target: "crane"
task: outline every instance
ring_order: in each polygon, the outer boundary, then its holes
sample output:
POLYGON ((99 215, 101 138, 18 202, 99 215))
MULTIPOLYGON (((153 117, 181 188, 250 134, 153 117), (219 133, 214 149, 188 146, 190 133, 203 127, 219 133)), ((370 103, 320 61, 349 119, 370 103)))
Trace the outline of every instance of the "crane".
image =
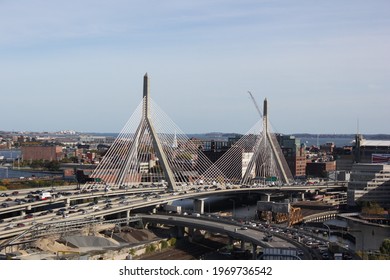
POLYGON ((262 114, 258 105, 251 92, 249 90, 248 92, 249 94, 256 108, 256 109, 258 112, 260 116, 260 118, 262 118, 262 114))

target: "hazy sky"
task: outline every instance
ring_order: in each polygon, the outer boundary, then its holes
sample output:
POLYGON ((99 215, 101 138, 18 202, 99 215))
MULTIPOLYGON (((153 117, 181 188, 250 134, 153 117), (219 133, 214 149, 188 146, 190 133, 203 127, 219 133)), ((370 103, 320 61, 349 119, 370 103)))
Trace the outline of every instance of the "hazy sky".
POLYGON ((197 133, 215 131, 244 133, 258 121, 258 115, 247 91, 251 91, 259 104, 267 97, 271 122, 275 131, 283 133, 356 133, 358 119, 361 133, 390 133, 390 0, 296 0, 199 0, 195 1, 175 0, 130 1, 120 0, 0 0, 0 130, 56 131, 69 129, 86 132, 119 132, 141 101, 143 74, 149 72, 151 97, 185 133, 197 133))

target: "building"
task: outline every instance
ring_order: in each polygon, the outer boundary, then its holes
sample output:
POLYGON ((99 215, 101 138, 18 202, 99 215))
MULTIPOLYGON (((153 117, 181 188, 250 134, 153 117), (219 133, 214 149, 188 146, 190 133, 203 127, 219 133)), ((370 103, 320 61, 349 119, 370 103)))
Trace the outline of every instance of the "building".
POLYGON ((335 148, 335 144, 332 142, 328 142, 323 145, 320 145, 320 150, 327 153, 328 154, 333 154, 335 148))
POLYGON ((53 145, 37 146, 39 145, 34 145, 30 146, 22 146, 21 148, 21 152, 22 160, 29 161, 37 160, 58 161, 63 159, 64 155, 62 151, 62 147, 61 146, 53 145))
POLYGON ((342 148, 336 148, 333 153, 337 162, 337 171, 351 171, 354 163, 386 163, 390 161, 390 140, 370 140, 364 139, 362 135, 358 134, 355 137, 355 144, 352 146, 346 146, 342 148))
POLYGON ((375 202, 379 204, 383 207, 390 207, 390 165, 386 164, 354 164, 352 170, 350 180, 348 184, 347 201, 348 206, 354 206, 357 204, 364 202, 375 202))
POLYGON ((362 135, 356 135, 355 145, 354 150, 354 158, 355 162, 360 163, 372 163, 376 155, 381 155, 381 157, 390 158, 390 140, 367 140, 362 137, 362 135))
POLYGON ((295 136, 281 135, 277 135, 277 139, 279 143, 284 156, 291 171, 292 175, 296 178, 302 178, 306 177, 306 153, 304 147, 301 143, 299 138, 295 138, 295 136))
POLYGON ((307 176, 317 177, 321 177, 324 178, 328 177, 330 172, 334 172, 336 169, 336 161, 327 161, 325 162, 307 162, 306 168, 306 172, 307 176))
POLYGON ((333 152, 334 157, 336 161, 336 170, 338 171, 351 172, 354 161, 353 148, 352 146, 345 146, 343 147, 336 147, 333 152))

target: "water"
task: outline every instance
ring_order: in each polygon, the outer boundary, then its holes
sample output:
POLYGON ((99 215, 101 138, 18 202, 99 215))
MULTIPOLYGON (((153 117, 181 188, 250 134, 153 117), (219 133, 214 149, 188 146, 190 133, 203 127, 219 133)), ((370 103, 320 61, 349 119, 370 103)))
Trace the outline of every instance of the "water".
POLYGON ((27 178, 35 176, 36 177, 52 176, 53 174, 49 172, 36 172, 21 170, 17 170, 9 169, 4 167, 0 167, 0 179, 13 178, 18 178, 23 177, 27 178))
MULTIPOLYGON (((351 138, 327 138, 319 137, 318 140, 318 144, 321 145, 331 142, 334 143, 336 147, 350 146, 352 142, 355 139, 351 138)), ((317 137, 301 137, 303 138, 297 137, 298 138, 301 140, 301 143, 306 145, 307 146, 317 146, 317 137)))
POLYGON ((347 220, 349 231, 349 233, 356 237, 356 250, 372 251, 379 250, 380 247, 384 239, 390 238, 390 227, 372 225, 360 223, 351 220, 347 220))
MULTIPOLYGON (((221 197, 209 197, 204 199, 204 213, 208 213, 227 212, 233 214, 234 209, 234 215, 235 219, 240 220, 250 220, 257 219, 257 213, 256 215, 257 207, 256 202, 252 203, 242 203, 237 200, 233 201, 232 197, 226 196, 221 197)), ((182 211, 189 212, 193 211, 193 199, 185 199, 181 200, 172 202, 173 205, 182 206, 182 211)))
MULTIPOLYGON (((349 220, 339 219, 332 219, 324 222, 325 224, 339 227, 345 229, 345 232, 355 236, 356 240, 356 244, 352 243, 351 241, 340 236, 334 235, 329 236, 330 241, 347 245, 352 249, 368 251, 377 251, 385 238, 390 238, 390 227, 384 227, 380 226, 363 224, 349 220)), ((233 197, 228 197, 215 197, 205 198, 204 211, 206 213, 215 213, 221 211, 229 212, 232 213, 234 208, 234 215, 237 220, 248 220, 257 219, 256 214, 257 207, 256 203, 250 203, 246 204, 242 203, 237 200, 232 200, 233 197)), ((184 200, 176 201, 172 204, 182 206, 183 211, 192 212, 193 210, 193 199, 186 199, 184 200)), ((328 238, 325 234, 320 233, 317 235, 327 240, 328 238)))
POLYGON ((331 236, 331 241, 337 241, 340 243, 349 245, 350 248, 359 251, 372 251, 379 250, 382 243, 385 238, 390 238, 390 227, 374 225, 372 224, 366 224, 350 220, 342 219, 332 219, 324 222, 324 224, 331 226, 331 225, 346 229, 344 232, 347 234, 348 233, 354 236, 357 244, 354 244, 348 240, 343 238, 339 236, 331 236))
POLYGON ((0 150, 0 157, 4 156, 4 159, 10 159, 8 160, 20 158, 21 156, 21 151, 19 150, 0 150))

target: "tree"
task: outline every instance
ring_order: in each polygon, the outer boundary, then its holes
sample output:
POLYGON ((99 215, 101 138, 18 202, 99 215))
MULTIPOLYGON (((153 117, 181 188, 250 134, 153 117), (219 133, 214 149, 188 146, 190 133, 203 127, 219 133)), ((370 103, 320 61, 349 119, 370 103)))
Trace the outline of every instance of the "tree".
POLYGON ((390 239, 384 239, 380 247, 380 252, 383 254, 389 255, 390 257, 390 239))
POLYGON ((384 210, 378 203, 374 202, 364 202, 362 208, 362 214, 367 215, 374 215, 383 214, 384 210))

